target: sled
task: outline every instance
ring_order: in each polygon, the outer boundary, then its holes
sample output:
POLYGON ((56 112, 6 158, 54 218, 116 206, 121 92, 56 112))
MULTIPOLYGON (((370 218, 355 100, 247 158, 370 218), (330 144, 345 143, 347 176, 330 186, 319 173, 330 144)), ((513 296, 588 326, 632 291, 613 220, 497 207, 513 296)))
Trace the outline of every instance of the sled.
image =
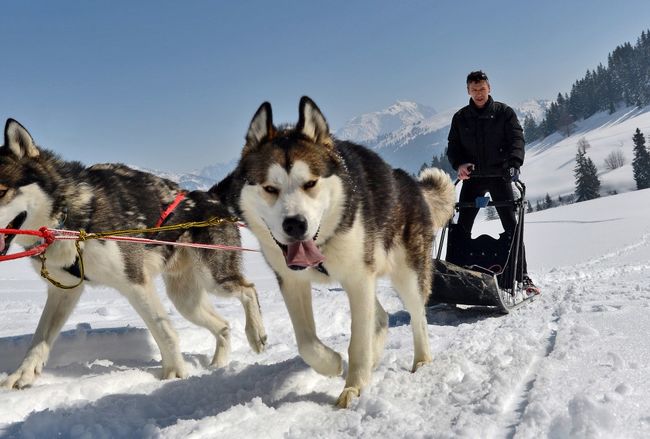
MULTIPOLYGON (((443 228, 436 258, 433 262, 432 290, 427 307, 442 303, 490 307, 503 313, 507 313, 534 299, 536 295, 528 295, 522 286, 523 270, 522 258, 523 252, 523 240, 525 205, 525 184, 519 180, 513 183, 520 195, 513 200, 495 202, 486 197, 478 197, 475 202, 458 202, 455 206, 456 211, 466 208, 511 207, 515 210, 517 225, 512 235, 504 231, 498 239, 487 235, 481 235, 475 238, 462 231, 459 225, 451 221, 443 228), (446 241, 446 254, 444 259, 440 258, 446 241)), ((500 175, 472 175, 472 178, 505 178, 500 175)))

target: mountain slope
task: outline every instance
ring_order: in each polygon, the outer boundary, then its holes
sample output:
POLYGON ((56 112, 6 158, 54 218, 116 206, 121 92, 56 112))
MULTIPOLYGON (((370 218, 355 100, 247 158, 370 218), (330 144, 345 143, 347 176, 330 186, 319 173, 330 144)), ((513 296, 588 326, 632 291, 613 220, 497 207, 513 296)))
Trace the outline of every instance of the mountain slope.
POLYGON ((591 158, 598 169, 598 174, 601 181, 601 195, 616 192, 620 193, 636 189, 632 172, 633 146, 632 137, 637 127, 648 137, 650 133, 650 106, 644 108, 632 107, 624 107, 612 114, 605 112, 598 113, 587 119, 576 123, 573 133, 568 138, 556 133, 540 141, 532 143, 527 149, 525 165, 522 169, 522 178, 528 185, 528 198, 532 201, 543 198, 547 192, 554 198, 574 193, 575 188, 574 168, 578 141, 583 137, 591 146, 587 151, 587 156, 591 158), (623 167, 611 171, 606 169, 604 161, 611 151, 621 150, 627 162, 623 167))

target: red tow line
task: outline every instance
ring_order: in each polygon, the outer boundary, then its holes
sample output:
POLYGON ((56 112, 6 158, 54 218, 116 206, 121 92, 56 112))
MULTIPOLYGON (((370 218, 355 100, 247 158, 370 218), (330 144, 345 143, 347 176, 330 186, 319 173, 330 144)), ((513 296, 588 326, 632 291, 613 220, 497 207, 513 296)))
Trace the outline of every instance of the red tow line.
POLYGON ((42 227, 38 230, 30 230, 8 229, 0 229, 0 234, 13 234, 32 235, 41 238, 45 241, 39 245, 24 251, 12 254, 0 255, 0 262, 5 261, 12 260, 24 257, 35 256, 44 252, 50 244, 52 244, 56 238, 54 233, 46 227, 42 227))

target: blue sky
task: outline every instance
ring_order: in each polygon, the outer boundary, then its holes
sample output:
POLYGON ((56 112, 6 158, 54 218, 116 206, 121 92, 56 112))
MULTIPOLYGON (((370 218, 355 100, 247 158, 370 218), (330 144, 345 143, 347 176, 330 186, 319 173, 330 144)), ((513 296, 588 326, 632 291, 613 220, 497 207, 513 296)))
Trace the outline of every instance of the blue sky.
POLYGON ((0 39, 4 53, 0 57, 0 118, 14 117, 27 127, 40 145, 83 163, 119 162, 168 171, 187 171, 238 157, 250 118, 265 99, 272 103, 276 122, 296 122, 298 100, 304 93, 314 99, 335 129, 356 115, 385 108, 397 100, 412 100, 441 110, 463 106, 467 100, 464 79, 468 71, 481 68, 489 74, 495 99, 514 104, 533 98, 554 98, 558 91, 568 92, 573 82, 605 59, 618 44, 635 41, 650 25, 650 2, 646 0, 622 1, 498 1, 471 2, 407 0, 403 1, 125 1, 55 1, 3 2, 0 18, 0 39))

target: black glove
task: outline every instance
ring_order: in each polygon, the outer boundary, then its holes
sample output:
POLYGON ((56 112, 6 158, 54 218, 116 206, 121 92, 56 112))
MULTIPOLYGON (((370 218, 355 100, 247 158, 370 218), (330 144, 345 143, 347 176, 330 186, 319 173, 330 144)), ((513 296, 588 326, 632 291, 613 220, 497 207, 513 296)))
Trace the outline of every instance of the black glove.
POLYGON ((512 182, 514 182, 519 181, 519 177, 520 171, 518 167, 510 166, 507 171, 508 175, 512 182))

